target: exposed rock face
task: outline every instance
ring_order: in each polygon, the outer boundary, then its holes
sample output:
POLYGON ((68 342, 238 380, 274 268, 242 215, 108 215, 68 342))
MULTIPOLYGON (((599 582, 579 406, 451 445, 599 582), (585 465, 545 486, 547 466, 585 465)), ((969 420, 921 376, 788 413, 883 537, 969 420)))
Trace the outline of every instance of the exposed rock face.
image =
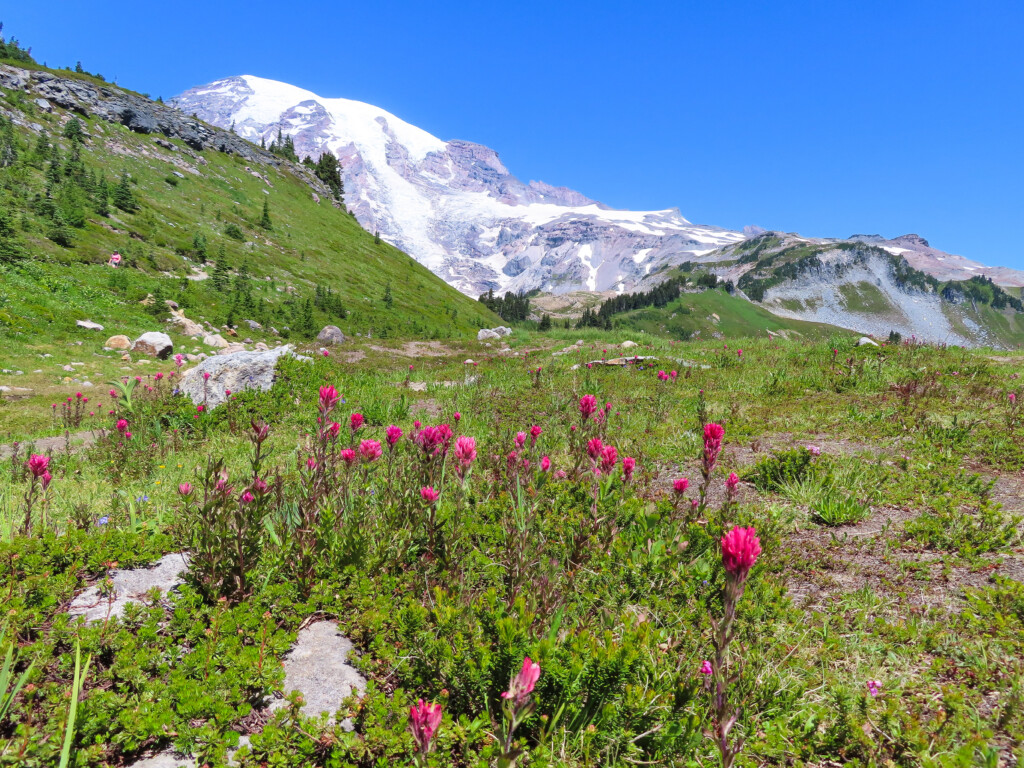
POLYGON ((337 326, 329 325, 323 328, 316 337, 316 340, 321 343, 327 345, 331 344, 336 345, 345 344, 346 338, 342 332, 337 326))
POLYGON ((120 350, 127 350, 131 349, 132 343, 131 339, 127 336, 123 335, 116 335, 107 339, 105 346, 111 349, 120 350))
POLYGON ((161 359, 166 359, 173 353, 173 344, 170 338, 167 334, 160 332, 148 332, 141 335, 132 345, 132 351, 161 359))
POLYGON ((266 391, 273 385, 277 362, 281 356, 294 353, 291 344, 265 351, 244 351, 207 358, 197 366, 188 370, 183 374, 179 383, 180 392, 190 398, 194 404, 204 404, 209 408, 213 408, 226 401, 225 389, 233 393, 254 389, 266 391), (203 373, 210 373, 209 379, 204 382, 203 373))
MULTIPOLYGON (((121 124, 136 132, 180 139, 196 152, 212 149, 240 156, 251 163, 276 167, 285 165, 317 193, 330 199, 330 190, 306 167, 288 162, 250 143, 229 130, 212 127, 169 104, 165 105, 127 92, 113 85, 99 86, 85 80, 0 64, 0 87, 36 95, 50 103, 86 116, 93 115, 109 122, 121 124)), ((175 146, 167 141, 163 145, 175 146)), ((0 105, 0 114, 5 112, 0 105)))

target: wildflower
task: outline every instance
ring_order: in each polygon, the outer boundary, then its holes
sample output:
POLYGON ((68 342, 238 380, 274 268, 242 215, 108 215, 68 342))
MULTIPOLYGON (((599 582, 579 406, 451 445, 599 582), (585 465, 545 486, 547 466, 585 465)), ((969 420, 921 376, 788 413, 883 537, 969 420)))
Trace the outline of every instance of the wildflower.
POLYGON ((526 442, 527 437, 525 432, 519 431, 516 435, 515 440, 515 444, 518 449, 522 449, 526 442))
POLYGON ((624 478, 627 483, 632 479, 632 477, 636 464, 636 460, 631 457, 625 457, 622 461, 624 473, 624 478))
POLYGON ((881 684, 878 680, 869 680, 866 685, 868 692, 872 697, 876 697, 880 694, 881 684))
POLYGON ((41 477, 41 485, 44 492, 48 487, 52 479, 52 474, 48 471, 44 471, 41 477))
POLYGON ((205 409, 203 405, 198 405, 197 408, 197 412, 200 413, 204 412, 205 409))
POLYGON ((352 413, 350 416, 350 429, 354 434, 364 423, 364 417, 359 413, 352 413))
POLYGON ((420 494, 423 500, 428 503, 433 503, 439 498, 439 492, 435 490, 432 486, 426 486, 421 488, 420 494))
POLYGON ((340 397, 337 390, 331 385, 320 387, 319 392, 319 409, 324 416, 331 411, 336 405, 340 397))
POLYGON ((418 751, 423 755, 428 754, 431 748, 431 742, 441 723, 442 717, 442 708, 440 704, 426 704, 421 698, 418 703, 410 708, 409 723, 409 729, 414 739, 418 751))
POLYGON ((230 397, 231 395, 231 390, 226 388, 225 391, 225 395, 226 397, 230 397))
POLYGON ((28 461, 28 468, 32 475, 37 478, 41 477, 47 472, 50 460, 50 458, 46 456, 36 454, 32 454, 28 461))
POLYGON ((551 467, 551 462, 549 456, 544 456, 541 460, 540 465, 542 472, 546 473, 550 471, 551 467))
POLYGON ((457 411, 453 414, 453 418, 456 423, 461 419, 461 413, 457 411))
POLYGON ((678 376, 678 372, 674 370, 672 370, 669 375, 672 380, 675 381, 678 376))
POLYGON ((700 673, 704 675, 709 675, 713 674, 713 670, 711 662, 708 660, 703 660, 700 670, 700 673))
POLYGON ((360 453, 364 461, 371 463, 382 457, 382 448, 380 443, 375 440, 363 440, 360 444, 360 453))
POLYGON ((109 392, 110 397, 116 399, 118 395, 117 394, 116 390, 112 389, 109 392))
POLYGON ((208 372, 203 372, 203 377, 204 381, 208 381, 211 376, 212 375, 208 372))
POLYGON ((709 477, 721 450, 724 433, 724 429, 720 424, 714 423, 705 424, 704 431, 704 443, 703 470, 705 478, 709 477))
POLYGON ((321 349, 321 353, 325 358, 330 356, 330 352, 325 348, 321 349))
POLYGON ((81 392, 76 392, 76 393, 75 397, 80 400, 82 399, 83 395, 81 392))
POLYGON ((587 451, 592 461, 596 461, 600 458, 603 448, 603 442, 598 438, 593 438, 588 443, 587 451))
POLYGON ((312 456, 307 459, 306 465, 307 469, 311 471, 317 467, 317 462, 312 456))
POLYGON ((741 349, 737 349, 737 357, 741 359, 743 354, 743 350, 741 349))
POLYGON ((109 516, 103 516, 98 518, 96 522, 97 526, 103 526, 109 524, 109 516))
POLYGON ((344 449, 339 453, 339 457, 349 468, 353 465, 356 459, 356 452, 352 449, 344 449))
POLYGON ((603 447, 601 454, 601 468, 604 473, 610 473, 617 463, 618 459, 617 453, 617 449, 610 445, 607 445, 603 447))
POLYGON ((247 505, 251 503, 255 498, 251 492, 245 491, 241 497, 240 501, 243 505, 247 505))
POLYGON ((689 481, 685 478, 681 478, 674 481, 673 486, 675 493, 681 495, 686 491, 689 485, 689 481))
POLYGON ((534 662, 527 656, 524 660, 521 670, 510 682, 509 690, 501 694, 502 698, 507 700, 517 708, 523 707, 528 701, 530 695, 533 691, 541 671, 540 665, 534 662))
POLYGON ((154 378, 158 381, 162 380, 162 379, 164 375, 162 372, 159 372, 155 374, 154 378))
POLYGON ((129 425, 126 419, 120 419, 116 424, 116 428, 118 432, 123 433, 126 431, 129 425))
POLYGON ((414 428, 418 430, 420 429, 422 425, 420 421, 415 419, 414 424, 414 428))
POLYGON ((264 479, 257 477, 253 482, 253 489, 258 493, 262 495, 266 493, 270 490, 270 486, 264 479))
POLYGON ((814 457, 817 457, 821 455, 821 448, 815 445, 810 444, 806 446, 807 451, 814 457))
POLYGON ((389 447, 393 447, 401 437, 403 435, 401 428, 395 425, 389 425, 385 431, 386 441, 389 447))
POLYGON ((597 403, 595 395, 584 395, 579 402, 579 410, 583 421, 586 421, 597 409, 597 403))
POLYGON ((725 484, 727 495, 730 500, 734 498, 739 481, 739 478, 735 472, 732 472, 728 477, 725 484))
POLYGON ((476 458, 477 454, 475 440, 473 437, 465 436, 459 436, 455 443, 455 455, 461 466, 465 467, 469 467, 476 458))
POLYGON ((337 422, 332 422, 325 430, 327 436, 331 438, 336 438, 340 432, 340 424, 337 422))
POLYGON ((184 363, 184 355, 179 353, 174 356, 174 360, 175 364, 178 368, 182 367, 184 363))
POLYGON ((258 443, 261 443, 265 441, 269 435, 269 424, 253 420, 251 423, 251 427, 253 432, 253 440, 258 443))
POLYGON ((1008 396, 1009 401, 1011 405, 1015 405, 1017 397, 1015 393, 1014 392, 1010 392, 1008 396))
POLYGON ((184 482, 178 485, 178 493, 183 497, 187 497, 191 495, 193 491, 193 488, 191 484, 187 482, 184 482))
POLYGON ((761 552, 760 541, 753 527, 745 528, 737 526, 721 538, 723 564, 729 574, 741 582, 745 579, 761 552))
POLYGON ((535 445, 537 440, 542 433, 543 430, 537 425, 533 425, 530 430, 531 442, 531 448, 535 445))
POLYGON ((125 433, 124 431, 124 439, 128 439, 129 441, 132 437, 132 433, 130 431, 126 431, 125 433))

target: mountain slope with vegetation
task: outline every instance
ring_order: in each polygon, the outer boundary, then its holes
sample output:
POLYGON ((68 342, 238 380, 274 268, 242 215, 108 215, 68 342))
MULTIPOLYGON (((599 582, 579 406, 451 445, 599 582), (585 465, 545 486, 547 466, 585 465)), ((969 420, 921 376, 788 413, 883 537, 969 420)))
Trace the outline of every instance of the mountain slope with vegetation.
POLYGON ((263 149, 158 102, 116 87, 86 73, 40 68, 20 46, 5 43, 0 62, 0 337, 29 338, 41 332, 57 336, 82 334, 75 321, 89 319, 126 335, 162 327, 169 300, 215 327, 238 326, 239 336, 275 336, 298 340, 311 339, 324 324, 336 324, 347 333, 444 338, 468 334, 497 320, 484 306, 458 293, 408 256, 365 231, 343 206, 340 180, 324 179, 324 162, 311 167, 263 149), (107 265, 114 250, 124 258, 117 270, 107 265))

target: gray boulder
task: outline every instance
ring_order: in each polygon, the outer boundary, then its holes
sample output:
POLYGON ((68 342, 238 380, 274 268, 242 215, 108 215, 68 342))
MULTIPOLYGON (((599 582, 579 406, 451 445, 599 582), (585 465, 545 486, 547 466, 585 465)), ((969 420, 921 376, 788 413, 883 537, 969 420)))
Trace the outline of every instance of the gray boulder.
POLYGON ((197 405, 204 402, 208 408, 215 408, 226 400, 225 389, 233 393, 251 390, 267 391, 273 386, 277 362, 282 355, 294 355, 291 344, 265 351, 242 351, 207 358, 195 367, 185 371, 179 382, 179 391, 197 405), (210 378, 204 382, 204 373, 210 373, 210 378))
POLYGON ((76 326, 89 330, 104 330, 104 326, 100 324, 94 322, 90 320, 80 320, 76 321, 76 326))
POLYGON ((489 329, 479 329, 477 337, 478 341, 482 341, 501 338, 499 334, 493 330, 489 329))
POLYGON ((880 345, 872 339, 865 336, 858 339, 857 344, 858 347, 867 346, 872 346, 877 347, 880 345))
POLYGON ((315 339, 322 344, 342 344, 346 342, 346 338, 339 328, 332 325, 328 325, 323 328, 315 339))
POLYGON ((166 360, 173 352, 173 343, 167 334, 160 332, 148 332, 141 335, 132 345, 132 351, 166 360))

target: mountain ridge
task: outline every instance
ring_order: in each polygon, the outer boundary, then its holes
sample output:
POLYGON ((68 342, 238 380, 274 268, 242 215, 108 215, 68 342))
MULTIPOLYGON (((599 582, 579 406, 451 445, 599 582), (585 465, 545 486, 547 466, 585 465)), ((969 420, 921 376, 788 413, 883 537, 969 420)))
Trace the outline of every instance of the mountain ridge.
MULTIPOLYGON (((651 212, 614 209, 571 189, 534 181, 523 183, 507 169, 494 149, 466 140, 444 141, 373 105, 341 98, 325 99, 306 89, 251 75, 224 78, 186 91, 171 102, 212 124, 233 129, 255 143, 273 138, 279 130, 293 137, 297 152, 314 157, 327 148, 341 159, 349 206, 363 226, 404 250, 455 287, 473 296, 489 290, 563 293, 581 290, 626 292, 647 281, 649 275, 688 260, 700 262, 760 231, 756 226, 737 232, 716 226, 691 224, 676 207, 651 212)), ((984 274, 1007 286, 1024 287, 1024 272, 1004 267, 993 267, 936 249, 918 236, 902 235, 878 244, 944 281, 984 274)), ((806 238, 816 242, 844 242, 833 238, 806 238)))

